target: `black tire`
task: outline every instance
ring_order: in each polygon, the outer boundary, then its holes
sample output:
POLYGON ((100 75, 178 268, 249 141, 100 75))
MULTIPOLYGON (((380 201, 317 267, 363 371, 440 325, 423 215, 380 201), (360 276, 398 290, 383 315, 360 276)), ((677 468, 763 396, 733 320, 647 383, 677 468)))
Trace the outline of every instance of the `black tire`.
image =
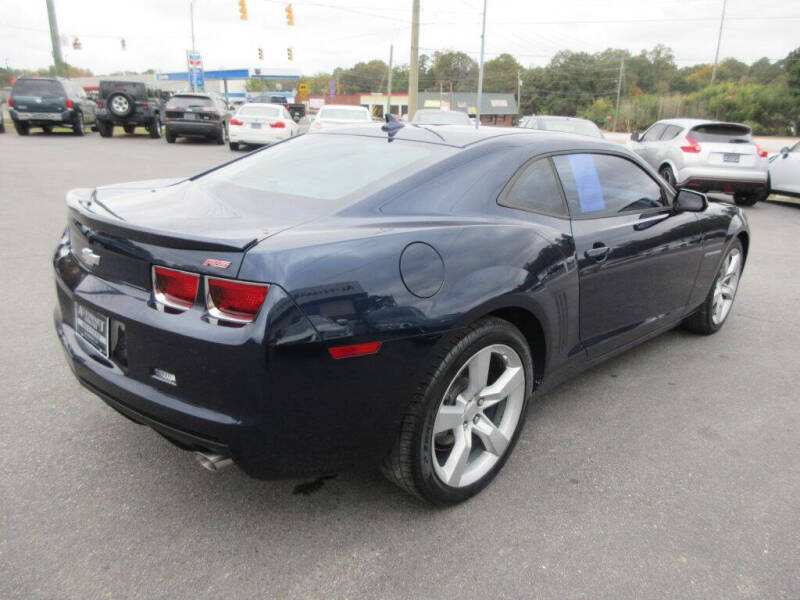
POLYGON ((229 142, 229 146, 230 150, 235 151, 239 150, 239 143, 235 142, 229 142))
POLYGON ((135 125, 129 124, 124 124, 123 127, 124 132, 129 135, 134 134, 135 130, 135 125))
POLYGON ((2 114, 2 110, 0 107, 0 133, 5 133, 6 131, 5 122, 2 114))
POLYGON ((759 194, 749 194, 747 195, 741 194, 734 195, 734 200, 735 204, 739 206, 750 207, 756 204, 759 199, 759 194))
POLYGON ((101 137, 107 138, 113 136, 114 125, 112 122, 104 121, 97 121, 97 129, 101 137))
POLYGON ((165 138, 167 143, 175 143, 176 139, 176 138, 175 134, 170 132, 168 128, 165 132, 165 138))
POLYGON ((525 338, 517 328, 505 320, 491 317, 479 320, 464 330, 461 334, 445 343, 435 355, 431 365, 414 392, 402 421, 401 428, 393 447, 381 464, 381 470, 388 479, 411 494, 436 505, 449 505, 463 501, 476 494, 491 482, 512 452, 523 425, 533 386, 533 360, 525 338), (493 344, 503 344, 512 348, 520 357, 525 376, 523 405, 515 429, 504 452, 490 470, 472 484, 464 487, 450 487, 439 478, 432 463, 433 442, 433 428, 437 413, 450 384, 464 367, 466 361, 482 349, 493 344))
POLYGON ((52 133, 53 129, 52 126, 46 125, 44 126, 42 126, 43 133, 48 135, 52 133))
POLYGON ((157 139, 161 138, 162 132, 162 126, 160 118, 157 114, 152 121, 148 125, 148 131, 150 138, 157 139))
POLYGON ((30 127, 28 123, 14 122, 14 126, 16 131, 17 131, 18 135, 25 136, 29 135, 30 131, 30 127))
POLYGON ((79 111, 74 115, 73 126, 73 135, 81 137, 85 135, 85 126, 83 113, 79 111))
MULTIPOLYGON (((702 305, 691 315, 684 320, 682 325, 686 329, 695 333, 706 335, 714 334, 721 329, 730 314, 730 308, 721 321, 716 324, 712 317, 713 315, 715 290, 718 282, 723 276, 722 268, 725 264, 728 257, 733 251, 738 251, 741 263, 739 274, 741 278, 741 268, 745 259, 742 245, 737 237, 726 250, 724 254, 717 274, 702 305)), ((734 301, 736 292, 738 289, 738 278, 737 285, 734 291, 732 302, 734 301)))
POLYGON ((220 130, 217 134, 215 140, 218 145, 224 145, 227 141, 228 136, 227 135, 227 126, 223 123, 220 128, 220 130))
POLYGON ((121 92, 116 92, 108 96, 106 103, 106 107, 115 117, 122 118, 127 117, 133 113, 135 109, 135 99, 128 94, 121 92))
POLYGON ((659 173, 664 180, 674 189, 677 190, 676 182, 676 178, 674 173, 669 165, 664 165, 660 168, 659 173))

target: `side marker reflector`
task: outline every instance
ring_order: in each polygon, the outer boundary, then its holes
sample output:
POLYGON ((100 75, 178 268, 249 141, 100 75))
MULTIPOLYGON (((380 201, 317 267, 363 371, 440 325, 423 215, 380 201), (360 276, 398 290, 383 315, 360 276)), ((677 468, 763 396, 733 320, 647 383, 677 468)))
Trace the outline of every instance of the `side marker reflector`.
POLYGON ((359 356, 374 354, 378 352, 381 346, 381 342, 367 342, 369 343, 364 343, 346 346, 342 346, 329 348, 329 353, 334 359, 338 359, 359 356))

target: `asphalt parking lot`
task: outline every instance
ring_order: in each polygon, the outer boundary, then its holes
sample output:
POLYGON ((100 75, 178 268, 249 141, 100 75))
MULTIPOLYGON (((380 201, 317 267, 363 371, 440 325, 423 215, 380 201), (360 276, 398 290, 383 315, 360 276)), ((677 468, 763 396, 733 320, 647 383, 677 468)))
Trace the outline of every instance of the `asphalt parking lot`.
POLYGON ((153 432, 123 419, 76 383, 64 360, 51 323, 55 298, 49 256, 65 224, 65 190, 131 180, 188 175, 239 155, 224 146, 182 140, 173 145, 141 135, 101 139, 95 132, 80 140, 68 134, 0 135, 0 250, 6 266, 0 297, 6 309, 0 312, 3 388, 0 445, 0 597, 32 599, 149 598, 800 598, 800 290, 798 246, 800 207, 763 202, 748 211, 752 229, 751 249, 732 317, 719 334, 704 338, 676 330, 599 366, 534 402, 520 444, 496 481, 475 499, 451 509, 432 509, 405 495, 374 472, 343 473, 309 496, 292 494, 297 482, 264 482, 248 479, 236 469, 211 474, 153 432))

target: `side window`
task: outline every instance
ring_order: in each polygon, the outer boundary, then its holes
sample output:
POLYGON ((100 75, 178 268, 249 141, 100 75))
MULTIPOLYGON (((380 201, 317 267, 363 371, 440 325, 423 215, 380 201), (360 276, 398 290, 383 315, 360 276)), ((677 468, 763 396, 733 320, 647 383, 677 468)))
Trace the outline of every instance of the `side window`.
POLYGON ((566 216, 567 212, 563 202, 561 190, 549 158, 537 160, 525 167, 523 172, 512 181, 511 186, 502 196, 499 203, 504 206, 535 212, 559 216, 566 216))
POLYGON ((680 126, 674 125, 668 125, 664 130, 662 134, 659 139, 662 141, 672 140, 679 134, 682 129, 680 126))
POLYGON ((657 123, 652 126, 647 131, 643 136, 641 141, 655 141, 659 139, 659 137, 665 128, 665 125, 657 123))
POLYGON ((622 157, 600 154, 571 154, 552 157, 563 186, 570 212, 573 217, 588 217, 611 216, 626 212, 633 212, 666 206, 661 187, 641 168, 633 162, 622 157))

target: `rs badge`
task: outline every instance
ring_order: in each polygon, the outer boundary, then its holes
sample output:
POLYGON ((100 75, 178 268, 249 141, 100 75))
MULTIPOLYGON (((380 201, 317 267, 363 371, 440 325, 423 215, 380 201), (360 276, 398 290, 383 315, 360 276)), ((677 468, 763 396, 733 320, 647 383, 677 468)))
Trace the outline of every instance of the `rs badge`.
POLYGON ((230 261, 209 258, 204 261, 204 266, 213 267, 224 269, 226 269, 231 265, 230 261))

